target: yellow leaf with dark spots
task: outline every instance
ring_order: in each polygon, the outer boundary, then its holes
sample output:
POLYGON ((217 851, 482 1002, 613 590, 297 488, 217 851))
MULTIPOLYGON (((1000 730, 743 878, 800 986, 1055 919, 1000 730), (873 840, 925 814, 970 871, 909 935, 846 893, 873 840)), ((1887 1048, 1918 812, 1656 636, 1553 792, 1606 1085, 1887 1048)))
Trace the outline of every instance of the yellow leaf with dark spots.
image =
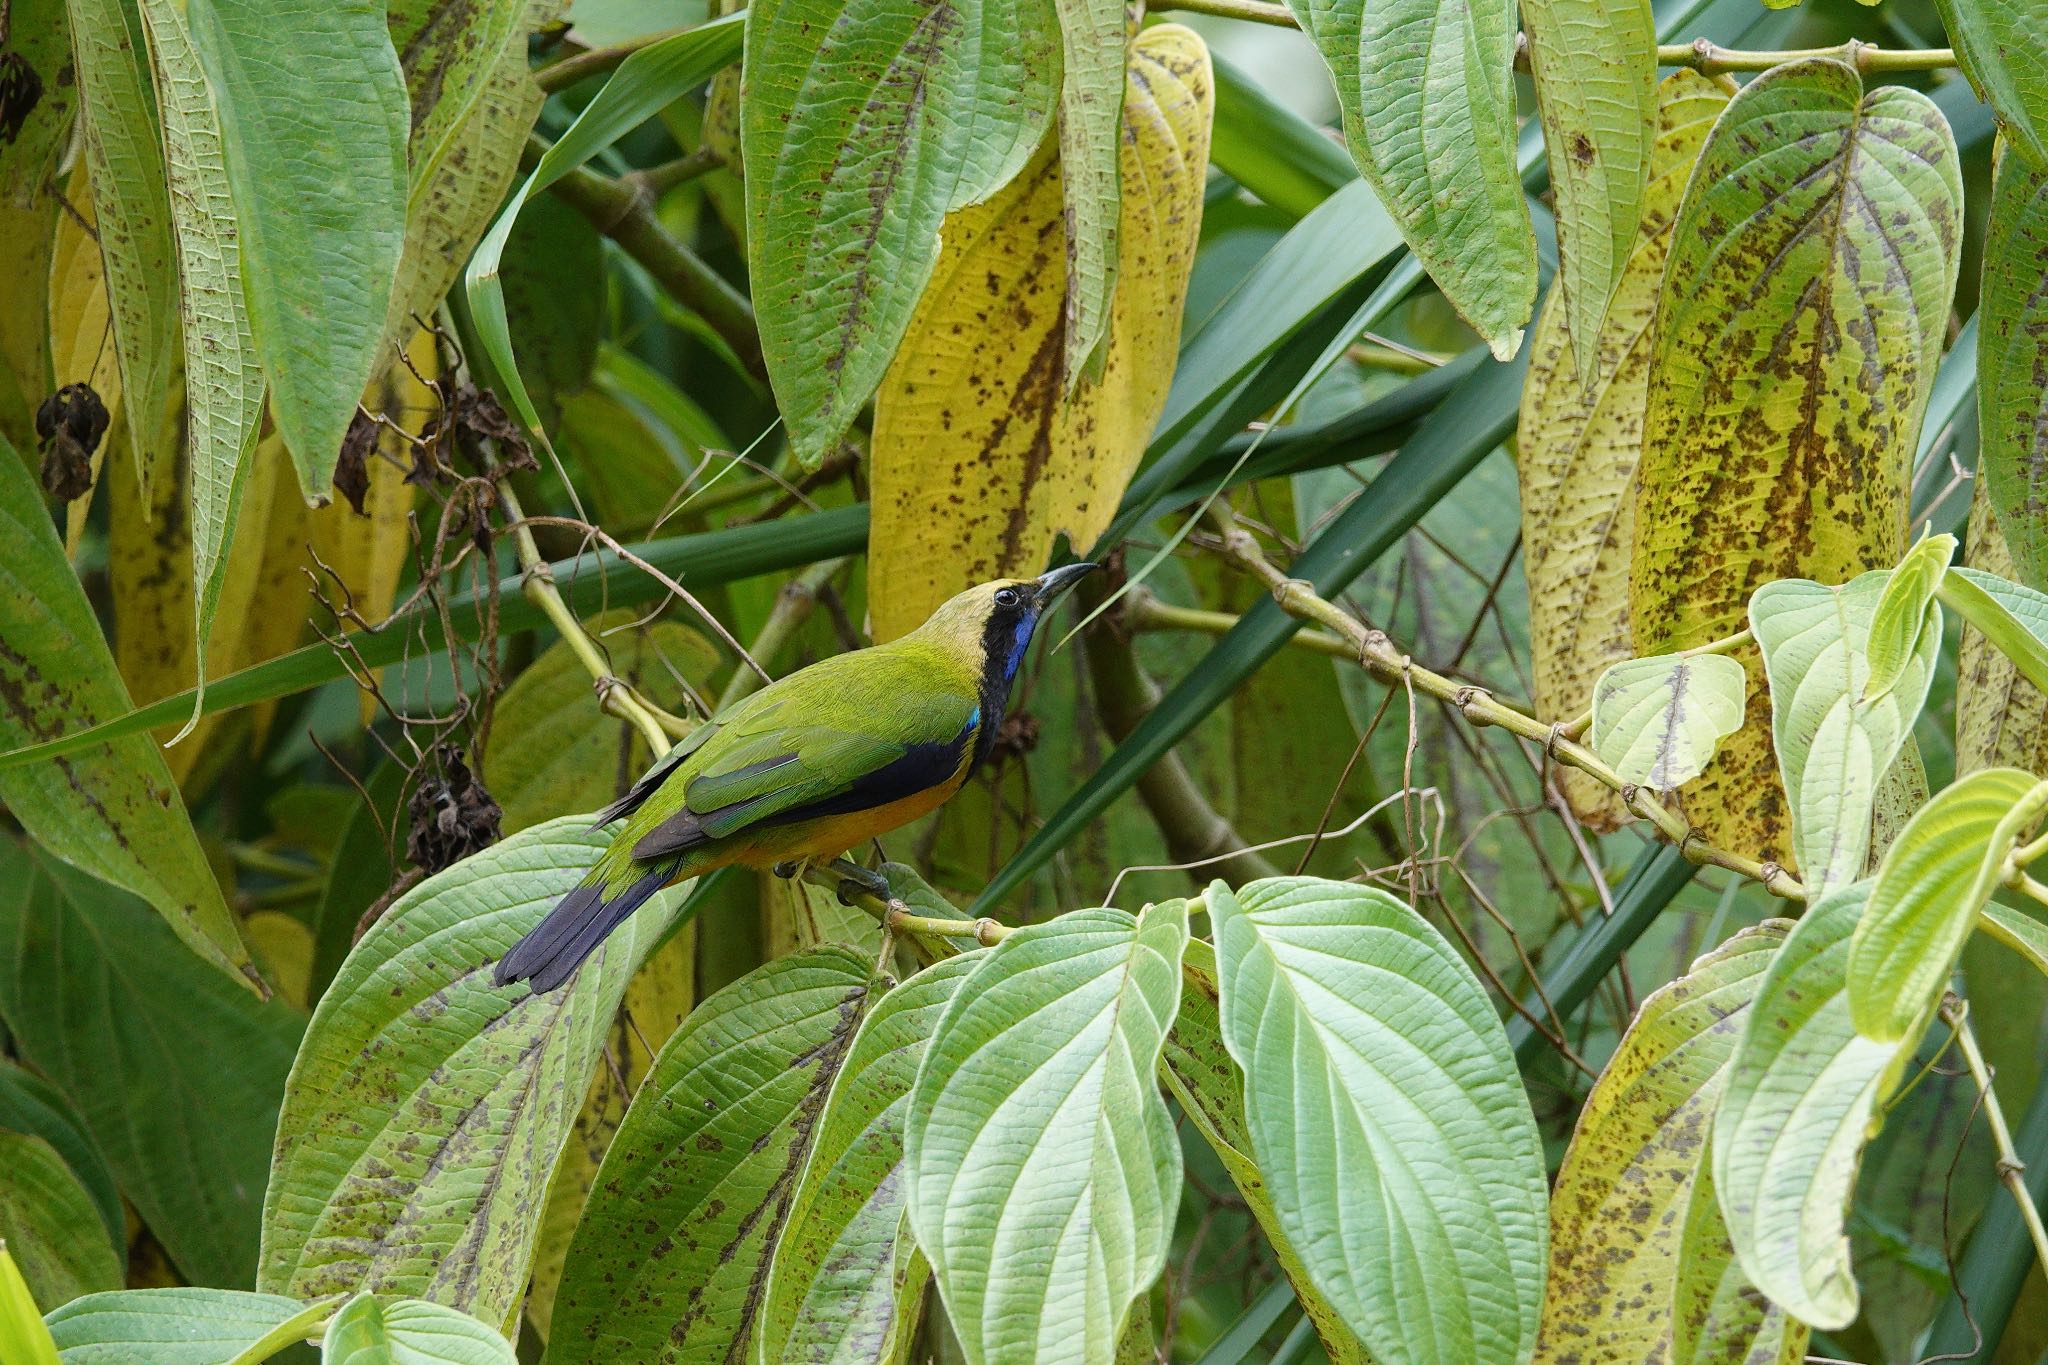
MULTIPOLYGON (((1989 767, 2017 767, 2034 773, 2048 771, 2048 698, 2022 675, 2012 661, 1973 627, 1963 625, 1956 692, 1956 770, 1958 777, 1989 767)), ((1969 567, 2008 578, 2017 578, 2013 557, 1987 493, 1986 481, 1976 482, 1966 540, 1969 567)))
MULTIPOLYGON (((1731 101, 1704 145, 1672 235, 1659 312, 1638 480, 1629 600, 1637 653, 1672 653, 1740 630, 1751 593, 1774 578, 1801 577, 1832 585, 1896 562, 1905 549, 1908 472, 1955 289, 1962 195, 1957 150, 1946 120, 1926 96, 1896 85, 1865 91, 1854 69, 1828 58, 1789 62, 1756 79, 1731 101)), ((1747 723, 1682 799, 1687 816, 1712 844, 1784 861, 1790 821, 1770 741, 1770 700, 1754 650, 1744 651, 1751 678, 1747 723)))
MULTIPOLYGON (((1530 371, 1521 406, 1517 448, 1537 714, 1560 718, 1581 715, 1590 705, 1594 683, 1605 669, 1634 656, 1627 609, 1627 571, 1634 529, 1633 483, 1640 451, 1651 355, 1651 333, 1673 220, 1701 145, 1729 97, 1728 85, 1682 70, 1659 86, 1659 118, 1641 221, 1593 348, 1594 384, 1581 385, 1563 296, 1553 294, 1535 329, 1530 371)), ((1580 820, 1594 830, 1612 830, 1627 819, 1618 794, 1575 769, 1560 770, 1563 791, 1580 820)))
POLYGON ((877 396, 871 457, 873 521, 869 583, 875 638, 892 639, 919 625, 934 606, 966 586, 993 578, 1041 573, 1060 534, 1082 550, 1108 525, 1163 406, 1177 351, 1182 307, 1200 224, 1213 98, 1207 48, 1193 31, 1167 23, 1147 29, 1133 42, 1126 77, 1120 157, 1122 194, 1115 290, 1102 375, 1080 380, 1070 400, 1062 394, 1066 261, 1060 166, 1048 144, 1000 194, 946 218, 942 256, 877 396))

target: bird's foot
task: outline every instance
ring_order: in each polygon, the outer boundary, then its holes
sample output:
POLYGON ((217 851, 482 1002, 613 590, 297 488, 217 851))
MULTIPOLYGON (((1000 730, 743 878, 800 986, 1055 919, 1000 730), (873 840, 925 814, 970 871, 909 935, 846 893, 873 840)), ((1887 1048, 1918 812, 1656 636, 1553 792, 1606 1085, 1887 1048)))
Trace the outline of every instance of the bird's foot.
POLYGON ((785 860, 773 864, 770 870, 774 876, 786 880, 796 877, 803 867, 802 861, 797 860, 785 860))
POLYGON ((843 859, 835 859, 830 865, 831 871, 840 877, 839 898, 843 904, 851 904, 856 895, 865 894, 874 896, 885 901, 890 899, 893 893, 886 877, 879 872, 870 870, 843 859))

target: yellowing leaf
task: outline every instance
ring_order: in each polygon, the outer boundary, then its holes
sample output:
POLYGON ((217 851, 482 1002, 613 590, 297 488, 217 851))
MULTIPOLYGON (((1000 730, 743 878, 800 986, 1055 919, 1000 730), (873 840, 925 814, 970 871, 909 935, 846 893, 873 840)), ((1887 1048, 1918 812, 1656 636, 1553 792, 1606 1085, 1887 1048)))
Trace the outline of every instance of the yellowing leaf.
MULTIPOLYGON (((1960 775, 1988 767, 2009 766, 2035 772, 2048 772, 2048 696, 2023 676, 2017 666, 1976 628, 1965 623, 1962 634, 1956 690, 1956 771, 1960 775)), ((1975 489, 1966 541, 1966 557, 1971 568, 2006 577, 2013 576, 2013 560, 1988 496, 1986 482, 1980 479, 1975 489)))
MULTIPOLYGON (((1524 386, 1517 446, 1537 714, 1564 717, 1584 712, 1601 671, 1633 656, 1625 574, 1634 539, 1634 484, 1651 362, 1651 332, 1672 224, 1700 146, 1729 98, 1725 85, 1682 70, 1660 84, 1658 126, 1640 225, 1594 347, 1598 381, 1590 391, 1579 382, 1568 310, 1554 296, 1535 328, 1529 378, 1524 386)), ((1576 770, 1562 770, 1564 792, 1578 817, 1595 830, 1615 829, 1626 817, 1617 793, 1576 770)))
POLYGON ((1123 115, 1121 179, 1135 191, 1123 197, 1116 290, 1102 377, 1083 380, 1070 401, 1062 394, 1062 314, 1067 286, 1061 169, 1048 146, 994 199, 948 217, 940 262, 877 397, 871 464, 874 516, 869 586, 875 636, 889 640, 915 627, 941 601, 971 583, 1042 572, 1059 533, 1083 549, 1107 526, 1164 404, 1178 343, 1180 317, 1200 220, 1213 94, 1207 51, 1199 36, 1174 24, 1146 29, 1132 45, 1123 115))
MULTIPOLYGON (((1711 1194, 1707 1190, 1708 1132, 1751 1001, 1787 929, 1778 920, 1741 933, 1694 962, 1687 974, 1648 997, 1582 1109, 1551 1196, 1551 1264, 1536 1360, 1549 1365, 1572 1361, 1694 1359, 1673 1354, 1674 1338, 1687 1329, 1685 1306, 1718 1297, 1721 1263, 1733 1258, 1711 1194)), ((1758 1337, 1785 1326, 1782 1313, 1769 1313, 1747 1324, 1758 1337)))
MULTIPOLYGON (((1908 470, 1955 287, 1961 196, 1957 151, 1945 119, 1925 96, 1895 85, 1864 92, 1855 71, 1840 62, 1818 58, 1785 64, 1754 80, 1731 101, 1703 148, 1672 236, 1659 312, 1638 482, 1630 590, 1635 647, 1645 655, 1695 646, 1737 630, 1750 594, 1771 578, 1805 577, 1829 584, 1896 563, 1904 548, 1908 470)), ((1684 798, 1686 814, 1711 843, 1784 859, 1788 819, 1767 729, 1769 695, 1752 669, 1748 722, 1684 798)))
MULTIPOLYGON (((90 384, 105 406, 112 421, 106 434, 91 456, 92 481, 96 488, 108 449, 121 441, 127 432, 121 409, 123 392, 120 370, 107 340, 111 323, 102 249, 94 234, 98 231, 88 179, 82 164, 72 175, 65 193, 73 211, 59 215, 51 261, 49 291, 50 354, 53 382, 59 387, 77 383, 90 384)), ((93 500, 89 493, 70 502, 66 509, 66 551, 74 556, 93 500)))

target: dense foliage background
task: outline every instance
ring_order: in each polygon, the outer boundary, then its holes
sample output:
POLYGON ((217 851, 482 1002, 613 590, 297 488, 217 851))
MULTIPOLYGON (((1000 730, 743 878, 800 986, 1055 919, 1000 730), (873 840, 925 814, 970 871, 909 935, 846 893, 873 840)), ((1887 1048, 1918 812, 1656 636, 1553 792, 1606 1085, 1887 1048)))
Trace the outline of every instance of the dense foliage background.
POLYGON ((2048 13, 2034 0, 1822 0, 1778 10, 1747 0, 1187 0, 1130 9, 1112 0, 335 0, 0 0, 0 1351, 0 1361, 336 1360, 649 1360, 2038 1361, 2048 1357, 2039 1201, 2048 1185, 2048 891, 2028 873, 2048 784, 2048 13), (902 635, 957 589, 1073 555, 1110 564, 1041 635, 990 761, 954 802, 885 841, 892 899, 731 870, 664 893, 557 995, 490 987, 488 969, 603 849, 587 819, 704 717, 815 658, 902 635))

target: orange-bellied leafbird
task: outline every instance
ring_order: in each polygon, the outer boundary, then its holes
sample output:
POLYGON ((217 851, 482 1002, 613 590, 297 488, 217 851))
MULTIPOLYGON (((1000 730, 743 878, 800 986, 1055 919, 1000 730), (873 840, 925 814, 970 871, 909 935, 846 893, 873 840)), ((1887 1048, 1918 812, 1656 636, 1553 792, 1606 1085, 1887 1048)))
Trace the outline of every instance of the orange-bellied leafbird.
POLYGON ((942 604, 920 628, 890 643, 827 658, 770 684, 698 727, 600 817, 597 825, 626 821, 589 875, 499 961, 494 977, 499 985, 526 980, 537 993, 558 988, 613 930, 662 887, 733 864, 758 868, 831 858, 935 809, 960 789, 993 745, 1020 664, 1040 619, 1068 586, 1097 566, 1079 562, 1030 580, 1004 580, 971 588, 942 604))

